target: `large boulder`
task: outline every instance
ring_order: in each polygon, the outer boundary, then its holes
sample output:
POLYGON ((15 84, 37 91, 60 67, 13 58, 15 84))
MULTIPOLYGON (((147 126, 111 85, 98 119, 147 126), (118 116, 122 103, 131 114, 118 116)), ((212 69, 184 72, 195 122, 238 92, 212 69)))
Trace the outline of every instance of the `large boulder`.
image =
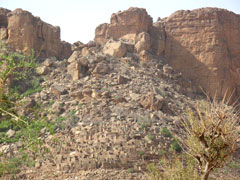
POLYGON ((60 28, 53 26, 42 21, 39 17, 35 17, 29 12, 21 9, 17 9, 12 12, 6 9, 0 8, 0 31, 1 39, 4 39, 9 46, 16 50, 20 51, 24 53, 30 54, 33 49, 37 55, 41 54, 41 56, 48 57, 54 56, 58 58, 68 58, 72 52, 71 48, 71 44, 65 42, 61 42, 60 37, 60 28))
POLYGON ((97 27, 95 31, 95 41, 100 44, 104 44, 109 38, 117 39, 122 38, 125 36, 126 40, 130 38, 134 40, 135 36, 139 33, 144 32, 148 32, 148 31, 152 25, 152 19, 148 14, 145 9, 139 8, 134 8, 132 7, 128 9, 128 10, 112 14, 110 22, 110 24, 102 24, 97 27), (129 35, 132 34, 132 36, 129 35))
POLYGON ((117 41, 109 40, 105 45, 103 49, 103 53, 106 54, 117 57, 123 57, 125 54, 127 50, 126 45, 120 41, 117 41))
POLYGON ((193 81, 195 85, 203 88, 210 96, 216 95, 221 98, 227 89, 231 91, 235 89, 238 96, 240 95, 240 15, 238 15, 226 10, 215 8, 204 8, 191 11, 178 11, 167 18, 164 22, 166 34, 167 35, 164 54, 169 64, 174 68, 182 72, 184 76, 193 81))

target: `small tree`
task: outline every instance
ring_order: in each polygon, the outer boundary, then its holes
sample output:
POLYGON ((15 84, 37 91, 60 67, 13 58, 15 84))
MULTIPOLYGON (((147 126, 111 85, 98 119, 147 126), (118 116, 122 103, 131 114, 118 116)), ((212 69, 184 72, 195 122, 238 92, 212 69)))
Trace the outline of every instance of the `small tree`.
POLYGON ((188 108, 186 117, 183 121, 183 126, 185 138, 180 138, 182 145, 184 150, 198 162, 199 167, 199 171, 201 175, 201 180, 207 180, 210 174, 215 168, 219 168, 226 164, 226 160, 233 154, 236 143, 236 141, 239 136, 238 131, 237 133, 238 113, 233 106, 228 106, 229 101, 226 101, 226 94, 221 102, 218 102, 215 97, 211 102, 211 100, 198 102, 193 109, 188 108))

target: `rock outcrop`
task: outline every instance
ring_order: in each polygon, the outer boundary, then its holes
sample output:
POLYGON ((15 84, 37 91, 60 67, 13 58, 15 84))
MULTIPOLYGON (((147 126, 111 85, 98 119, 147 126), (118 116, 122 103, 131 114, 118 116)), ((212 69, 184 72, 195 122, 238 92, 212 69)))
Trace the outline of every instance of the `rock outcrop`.
POLYGON ((140 60, 147 61, 151 60, 155 56, 161 56, 165 58, 165 62, 170 65, 176 70, 182 72, 184 77, 191 80, 195 86, 201 91, 200 87, 211 96, 215 95, 221 98, 228 89, 229 93, 235 90, 236 97, 240 95, 240 34, 240 16, 224 9, 212 8, 204 8, 191 11, 177 11, 169 17, 164 19, 159 18, 157 22, 153 23, 151 18, 144 9, 136 8, 132 8, 112 15, 110 24, 103 24, 97 27, 95 37, 96 43, 103 44, 109 39, 124 39, 133 40, 135 47, 135 51, 138 55, 140 60))
POLYGON ((103 44, 110 38, 116 39, 121 38, 131 39, 135 39, 136 34, 143 32, 148 32, 150 28, 152 25, 152 19, 148 14, 145 9, 139 8, 134 8, 132 7, 125 11, 112 14, 110 22, 110 24, 102 24, 97 27, 95 33, 95 41, 100 44, 103 44))
POLYGON ((167 39, 166 41, 165 56, 169 64, 174 68, 182 72, 184 76, 192 80, 197 86, 201 86, 208 93, 212 96, 216 94, 216 95, 221 97, 228 88, 231 91, 235 89, 238 96, 240 95, 239 83, 240 71, 240 16, 226 10, 214 8, 204 8, 191 11, 178 11, 166 19, 164 23, 167 39))
POLYGON ((35 17, 29 12, 21 9, 17 9, 11 12, 5 9, 0 9, 0 25, 1 39, 6 41, 7 44, 14 49, 26 53, 30 54, 33 48, 36 54, 41 54, 42 56, 49 57, 54 56, 58 58, 68 58, 72 53, 70 44, 65 42, 61 42, 60 37, 60 27, 55 27, 42 21, 39 17, 35 17))

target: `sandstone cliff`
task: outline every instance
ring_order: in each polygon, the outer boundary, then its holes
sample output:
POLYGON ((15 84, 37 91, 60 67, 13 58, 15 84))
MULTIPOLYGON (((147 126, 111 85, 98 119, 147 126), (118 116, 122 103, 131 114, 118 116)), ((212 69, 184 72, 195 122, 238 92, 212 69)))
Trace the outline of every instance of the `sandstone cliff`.
POLYGON ((194 83, 196 87, 201 87, 211 96, 215 95, 222 97, 227 89, 231 91, 235 90, 235 95, 239 97, 240 93, 239 87, 240 67, 240 16, 224 9, 212 8, 204 8, 191 11, 177 11, 169 17, 164 19, 160 19, 153 24, 151 18, 144 9, 135 8, 131 8, 127 10, 112 15, 110 24, 102 24, 96 28, 95 40, 102 45, 109 39, 122 39, 133 40, 135 44, 135 50, 141 58, 144 54, 143 60, 151 60, 152 55, 162 56, 166 59, 166 63, 170 64, 173 68, 183 73, 183 76, 189 79, 194 83), (141 35, 142 41, 137 38, 141 32, 146 35, 141 35), (141 48, 141 52, 138 51, 139 47, 145 47, 141 48))
POLYGON ((61 42, 60 35, 60 27, 55 27, 42 21, 39 17, 35 17, 29 12, 25 11, 21 9, 17 9, 12 12, 6 9, 0 8, 0 36, 2 40, 5 40, 8 45, 17 50, 28 53, 30 53, 33 48, 36 54, 41 53, 42 56, 48 57, 55 56, 58 58, 68 58, 72 53, 70 44, 65 42, 61 42))

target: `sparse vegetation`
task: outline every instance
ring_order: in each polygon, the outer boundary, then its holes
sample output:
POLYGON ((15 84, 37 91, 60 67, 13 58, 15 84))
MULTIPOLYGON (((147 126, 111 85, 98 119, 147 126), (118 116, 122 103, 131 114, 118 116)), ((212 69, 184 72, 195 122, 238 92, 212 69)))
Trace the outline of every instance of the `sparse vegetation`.
POLYGON ((175 137, 171 145, 171 149, 178 153, 181 153, 182 151, 182 147, 181 147, 179 142, 175 137))
POLYGON ((202 180, 207 180, 210 174, 214 169, 222 167, 225 165, 229 157, 233 154, 236 143, 236 140, 239 136, 236 128, 238 120, 238 113, 232 106, 228 106, 230 99, 226 100, 226 92, 225 96, 221 102, 219 102, 215 99, 206 101, 199 102, 197 106, 194 110, 188 109, 187 118, 183 121, 184 131, 187 138, 181 140, 183 147, 191 157, 195 159, 199 166, 199 170, 201 174, 202 180))
POLYGON ((149 171, 149 176, 151 180, 200 180, 194 161, 188 157, 186 157, 182 155, 174 155, 170 157, 165 157, 161 162, 159 166, 153 163, 149 164, 147 167, 148 173, 149 171))
POLYGON ((171 132, 165 127, 164 126, 161 130, 161 134, 165 137, 172 137, 171 132))
POLYGON ((43 152, 48 152, 48 150, 44 147, 40 138, 39 138, 42 134, 41 130, 45 128, 51 133, 53 133, 56 125, 49 122, 45 119, 41 118, 38 114, 41 113, 41 109, 37 109, 38 105, 30 109, 24 109, 23 104, 19 104, 19 100, 31 94, 42 90, 39 81, 30 81, 30 77, 34 74, 37 65, 35 62, 34 53, 29 57, 21 54, 9 52, 2 43, 1 48, 2 52, 0 55, 0 103, 0 144, 4 143, 6 144, 13 143, 17 142, 21 144, 18 149, 18 151, 10 155, 12 156, 7 156, 4 152, 0 152, 0 177, 6 174, 14 174, 18 172, 24 164, 25 165, 30 166, 34 164, 34 160, 37 156, 41 156, 43 152), (24 84, 25 81, 31 82, 30 88, 25 90, 20 86, 24 84), (14 132, 10 138, 7 133, 10 129, 14 132), (22 109, 23 113, 24 111, 28 111, 27 115, 17 112, 22 109))
MULTIPOLYGON (((216 99, 198 102, 196 107, 187 110, 187 115, 183 122, 184 136, 174 138, 170 148, 179 153, 184 149, 184 153, 180 155, 168 158, 166 158, 162 164, 162 172, 153 164, 148 165, 149 175, 152 180, 162 179, 177 180, 198 179, 205 180, 209 179, 209 174, 216 169, 222 167, 226 164, 229 157, 233 154, 236 143, 236 140, 239 136, 237 131, 238 113, 233 106, 228 106, 229 101, 226 101, 226 95, 220 103, 216 99)), ((161 130, 162 134, 168 137, 170 133, 167 129, 161 130)), ((239 168, 239 163, 230 163, 229 166, 233 168, 239 168)))

